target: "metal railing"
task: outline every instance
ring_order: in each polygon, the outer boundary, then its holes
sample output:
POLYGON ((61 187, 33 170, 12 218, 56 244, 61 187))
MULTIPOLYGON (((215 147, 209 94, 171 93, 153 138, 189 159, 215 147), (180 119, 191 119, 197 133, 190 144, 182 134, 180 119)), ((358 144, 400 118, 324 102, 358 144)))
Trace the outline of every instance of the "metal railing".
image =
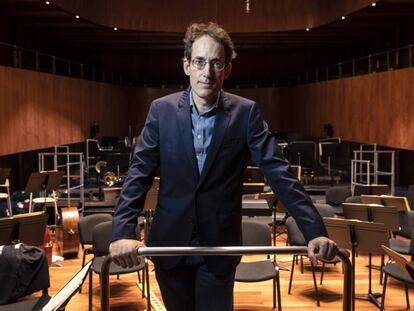
MULTIPOLYGON (((244 255, 275 254, 288 254, 307 255, 307 247, 288 246, 284 247, 258 246, 259 247, 247 246, 231 246, 229 247, 142 247, 138 249, 138 254, 144 256, 177 256, 188 255, 215 256, 219 255, 224 256, 240 256, 244 255)), ((344 251, 339 251, 338 256, 342 262, 344 267, 343 303, 343 310, 348 311, 352 310, 352 299, 353 295, 352 284, 353 277, 352 276, 353 271, 351 262, 344 251)), ((111 260, 111 256, 106 256, 102 265, 101 282, 101 311, 109 311, 109 299, 110 295, 109 286, 109 272, 111 260)))

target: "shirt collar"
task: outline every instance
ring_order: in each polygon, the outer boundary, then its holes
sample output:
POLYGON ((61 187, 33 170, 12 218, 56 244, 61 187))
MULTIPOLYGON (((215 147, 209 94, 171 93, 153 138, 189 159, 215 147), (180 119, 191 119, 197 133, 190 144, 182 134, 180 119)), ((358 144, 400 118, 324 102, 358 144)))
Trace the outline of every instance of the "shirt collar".
POLYGON ((215 104, 207 111, 201 114, 199 114, 199 113, 195 105, 195 103, 192 94, 192 89, 190 86, 189 91, 190 102, 191 110, 192 108, 194 112, 195 110, 197 114, 208 116, 214 113, 218 107, 219 100, 221 95, 221 89, 217 97, 215 104))

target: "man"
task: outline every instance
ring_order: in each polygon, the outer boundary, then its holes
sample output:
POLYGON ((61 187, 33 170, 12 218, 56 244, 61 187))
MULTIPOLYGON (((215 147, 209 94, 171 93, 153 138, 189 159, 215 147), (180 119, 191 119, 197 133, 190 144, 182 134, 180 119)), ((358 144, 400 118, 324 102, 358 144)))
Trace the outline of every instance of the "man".
MULTIPOLYGON (((183 92, 172 94, 154 101, 151 106, 126 179, 115 214, 113 224, 113 241, 110 247, 110 252, 115 262, 123 267, 135 265, 138 261, 136 250, 141 244, 135 240, 135 230, 137 215, 142 210, 146 193, 152 184, 155 172, 159 167, 160 177, 159 200, 148 239, 148 246, 220 246, 241 245, 241 212, 242 178, 249 157, 259 166, 271 187, 296 220, 309 244, 309 256, 315 264, 317 257, 332 258, 336 253, 336 245, 327 238, 323 222, 306 193, 290 171, 288 162, 284 159, 261 116, 256 103, 247 99, 221 91, 223 82, 230 74, 232 67, 231 60, 235 57, 234 46, 228 34, 215 23, 191 25, 187 30, 184 41, 185 45, 183 68, 190 81, 190 87, 183 92)), ((155 272, 165 305, 169 311, 182 310, 231 310, 235 268, 240 261, 239 257, 200 256, 186 257, 154 257, 155 272)))

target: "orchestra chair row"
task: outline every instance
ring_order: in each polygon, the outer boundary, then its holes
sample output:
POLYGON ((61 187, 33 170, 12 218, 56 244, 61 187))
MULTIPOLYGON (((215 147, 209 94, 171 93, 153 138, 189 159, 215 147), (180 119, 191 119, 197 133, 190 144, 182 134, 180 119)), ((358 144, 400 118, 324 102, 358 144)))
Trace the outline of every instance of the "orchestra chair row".
POLYGON ((21 242, 26 244, 35 246, 39 246, 43 245, 44 235, 48 220, 48 214, 44 212, 33 212, 35 213, 21 214, 10 217, 0 218, 0 245, 8 245, 21 242))

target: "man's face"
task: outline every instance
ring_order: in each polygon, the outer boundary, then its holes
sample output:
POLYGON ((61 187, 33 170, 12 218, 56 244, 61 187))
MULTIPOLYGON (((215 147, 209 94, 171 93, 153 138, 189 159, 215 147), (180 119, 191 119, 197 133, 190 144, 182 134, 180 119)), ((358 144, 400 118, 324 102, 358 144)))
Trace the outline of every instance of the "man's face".
POLYGON ((183 64, 184 71, 190 78, 190 84, 192 88, 193 96, 196 103, 206 103, 210 104, 214 103, 219 92, 222 88, 224 80, 230 75, 231 69, 231 64, 229 64, 221 71, 215 69, 213 63, 217 61, 223 63, 225 62, 225 51, 223 46, 208 35, 205 35, 194 41, 192 48, 191 61, 184 59, 183 64), (207 62, 203 69, 198 69, 190 62, 196 59, 198 63, 203 61, 207 62))

